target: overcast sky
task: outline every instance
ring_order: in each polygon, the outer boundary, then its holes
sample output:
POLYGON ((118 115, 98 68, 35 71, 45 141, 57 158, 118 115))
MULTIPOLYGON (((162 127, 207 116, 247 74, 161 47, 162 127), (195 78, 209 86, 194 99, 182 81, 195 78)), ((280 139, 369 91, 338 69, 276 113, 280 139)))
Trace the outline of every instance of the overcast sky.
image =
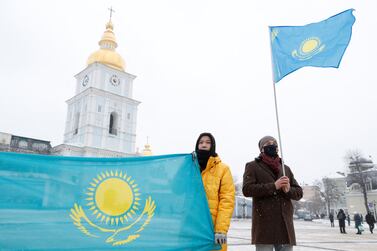
POLYGON ((137 131, 137 146, 142 149, 148 135, 154 154, 192 152, 198 134, 205 131, 213 133, 217 141, 217 151, 224 162, 230 165, 233 174, 241 179, 245 164, 260 153, 256 143, 265 135, 277 136, 272 83, 268 25, 304 25, 308 23, 317 22, 350 8, 356 9, 352 38, 339 69, 305 67, 287 76, 277 84, 277 91, 282 138, 285 161, 293 170, 299 183, 309 183, 333 172, 346 170, 344 158, 348 150, 358 149, 366 156, 370 155, 377 161, 377 76, 376 72, 377 42, 377 2, 372 0, 366 1, 330 1, 326 0, 308 1, 218 1, 141 0, 135 1, 38 1, 2 0, 0 4, 0 131, 22 136, 48 140, 54 145, 62 144, 67 107, 65 101, 74 96, 75 86, 74 76, 86 67, 86 60, 90 54, 98 49, 98 44, 109 18, 108 8, 112 6, 116 11, 113 16, 114 30, 118 43, 118 52, 125 58, 127 72, 137 76, 134 82, 134 99, 141 101, 138 112, 137 131))

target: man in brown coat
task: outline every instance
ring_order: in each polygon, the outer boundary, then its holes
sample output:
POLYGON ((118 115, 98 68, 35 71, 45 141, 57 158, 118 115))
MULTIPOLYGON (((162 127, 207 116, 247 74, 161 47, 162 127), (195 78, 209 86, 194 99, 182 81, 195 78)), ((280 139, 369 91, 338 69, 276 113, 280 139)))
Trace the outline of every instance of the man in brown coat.
POLYGON ((265 136, 260 140, 258 145, 261 153, 255 160, 246 164, 245 171, 243 178, 243 194, 247 197, 253 197, 252 228, 252 244, 256 244, 256 251, 271 251, 274 249, 277 251, 291 251, 296 243, 293 221, 293 206, 290 200, 300 200, 303 195, 302 189, 294 178, 293 174, 289 167, 285 165, 285 176, 283 176, 280 157, 278 155, 278 148, 276 139, 270 136, 265 136))

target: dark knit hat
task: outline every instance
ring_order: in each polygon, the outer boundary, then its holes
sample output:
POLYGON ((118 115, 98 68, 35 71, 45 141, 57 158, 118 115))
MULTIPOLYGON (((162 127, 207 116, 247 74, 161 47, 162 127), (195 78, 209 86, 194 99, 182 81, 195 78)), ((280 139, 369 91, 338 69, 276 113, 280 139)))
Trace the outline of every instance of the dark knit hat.
POLYGON ((262 151, 262 148, 267 142, 272 140, 277 147, 277 144, 278 146, 277 141, 274 137, 270 136, 266 136, 261 139, 260 140, 258 144, 260 151, 262 151))

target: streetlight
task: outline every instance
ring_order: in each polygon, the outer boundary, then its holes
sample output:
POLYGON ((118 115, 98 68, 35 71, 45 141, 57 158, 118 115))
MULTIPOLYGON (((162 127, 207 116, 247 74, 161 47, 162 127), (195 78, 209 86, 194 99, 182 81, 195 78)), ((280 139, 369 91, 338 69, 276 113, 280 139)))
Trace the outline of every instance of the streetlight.
POLYGON ((245 220, 246 216, 246 210, 245 210, 247 205, 246 200, 247 199, 243 198, 243 201, 241 205, 243 210, 242 213, 243 211, 243 217, 245 220))
POLYGON ((340 175, 345 177, 346 176, 344 172, 337 171, 336 173, 340 175))

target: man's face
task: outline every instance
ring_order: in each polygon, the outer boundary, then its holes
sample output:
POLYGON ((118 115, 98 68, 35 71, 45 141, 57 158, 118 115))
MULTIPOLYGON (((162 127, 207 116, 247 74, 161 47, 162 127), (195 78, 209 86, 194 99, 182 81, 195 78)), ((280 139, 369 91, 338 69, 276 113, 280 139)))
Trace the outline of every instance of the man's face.
MULTIPOLYGON (((266 142, 262 147, 261 153, 262 152, 263 154, 264 151, 264 147, 267 146, 272 145, 276 145, 277 146, 275 141, 274 140, 270 140, 266 142)), ((277 147, 276 152, 278 152, 278 148, 277 147)))
POLYGON ((210 151, 211 145, 211 141, 210 137, 206 136, 204 136, 200 138, 198 148, 199 150, 203 150, 210 151))

